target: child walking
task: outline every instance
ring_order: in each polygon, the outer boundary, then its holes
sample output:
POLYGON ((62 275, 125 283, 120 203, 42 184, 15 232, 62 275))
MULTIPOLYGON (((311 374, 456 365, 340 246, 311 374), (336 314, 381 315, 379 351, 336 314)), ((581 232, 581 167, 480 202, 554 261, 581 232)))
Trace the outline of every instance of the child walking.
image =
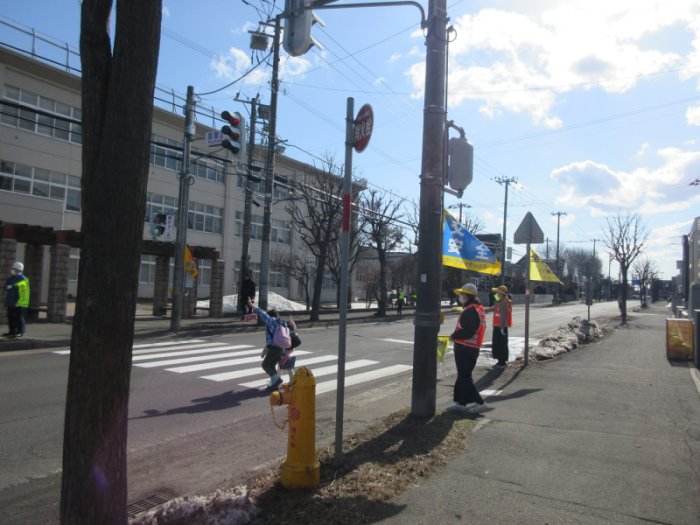
POLYGON ((266 345, 261 356, 263 358, 262 368, 270 377, 270 383, 265 387, 270 390, 277 390, 283 381, 277 372, 277 365, 286 351, 282 348, 278 347, 273 344, 273 335, 280 324, 287 326, 279 317, 277 310, 272 309, 267 312, 253 305, 252 300, 248 298, 247 303, 253 310, 265 323, 267 328, 266 333, 266 345))

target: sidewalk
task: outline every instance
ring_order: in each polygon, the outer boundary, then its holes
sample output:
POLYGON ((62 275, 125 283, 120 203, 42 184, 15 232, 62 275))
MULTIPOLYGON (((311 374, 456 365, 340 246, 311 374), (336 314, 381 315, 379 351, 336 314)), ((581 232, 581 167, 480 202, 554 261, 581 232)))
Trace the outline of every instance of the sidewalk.
MULTIPOLYGON (((486 399, 491 408, 480 417, 482 423, 471 437, 469 452, 453 461, 442 473, 402 496, 388 512, 381 524, 478 524, 631 523, 700 524, 700 396, 692 375, 698 372, 681 362, 669 362, 665 357, 665 320, 667 308, 654 306, 642 314, 633 313, 629 328, 621 328, 598 344, 584 346, 556 360, 522 370, 511 369, 491 382, 489 373, 476 384, 480 388, 503 389, 500 395, 486 399)), ((438 407, 451 405, 451 384, 439 384, 438 407)))

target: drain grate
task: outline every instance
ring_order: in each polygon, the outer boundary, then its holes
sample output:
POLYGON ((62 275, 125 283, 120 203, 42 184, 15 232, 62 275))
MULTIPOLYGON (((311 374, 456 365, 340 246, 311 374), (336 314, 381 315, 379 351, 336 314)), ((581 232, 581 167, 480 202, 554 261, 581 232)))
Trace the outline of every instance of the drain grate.
POLYGON ((154 495, 147 498, 138 501, 131 504, 127 506, 127 512, 129 518, 136 516, 138 514, 148 510, 164 503, 169 500, 160 496, 154 495))

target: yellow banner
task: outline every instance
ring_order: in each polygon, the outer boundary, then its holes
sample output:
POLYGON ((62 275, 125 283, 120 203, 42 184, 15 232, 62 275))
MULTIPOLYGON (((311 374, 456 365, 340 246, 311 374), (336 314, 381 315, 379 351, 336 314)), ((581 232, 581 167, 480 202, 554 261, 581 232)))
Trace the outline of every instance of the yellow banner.
POLYGON ((543 262, 538 254, 531 247, 530 254, 530 280, 534 281, 557 282, 563 284, 544 262, 543 262))
POLYGON ((185 247, 184 270, 187 272, 191 272, 190 279, 194 279, 197 276, 198 272, 196 268, 194 260, 188 247, 185 247))
POLYGON ((459 257, 443 255, 442 264, 445 266, 449 266, 467 270, 496 275, 500 274, 501 269, 501 265, 498 261, 494 264, 466 260, 459 257))

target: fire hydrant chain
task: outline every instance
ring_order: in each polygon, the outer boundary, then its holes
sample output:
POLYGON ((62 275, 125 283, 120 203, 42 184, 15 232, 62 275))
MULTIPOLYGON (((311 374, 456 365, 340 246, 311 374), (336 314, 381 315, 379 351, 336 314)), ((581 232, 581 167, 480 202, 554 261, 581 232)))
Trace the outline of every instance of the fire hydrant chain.
POLYGON ((284 424, 280 426, 276 421, 274 409, 274 408, 271 404, 271 411, 273 419, 274 424, 280 429, 285 429, 289 421, 289 417, 285 418, 284 424))

